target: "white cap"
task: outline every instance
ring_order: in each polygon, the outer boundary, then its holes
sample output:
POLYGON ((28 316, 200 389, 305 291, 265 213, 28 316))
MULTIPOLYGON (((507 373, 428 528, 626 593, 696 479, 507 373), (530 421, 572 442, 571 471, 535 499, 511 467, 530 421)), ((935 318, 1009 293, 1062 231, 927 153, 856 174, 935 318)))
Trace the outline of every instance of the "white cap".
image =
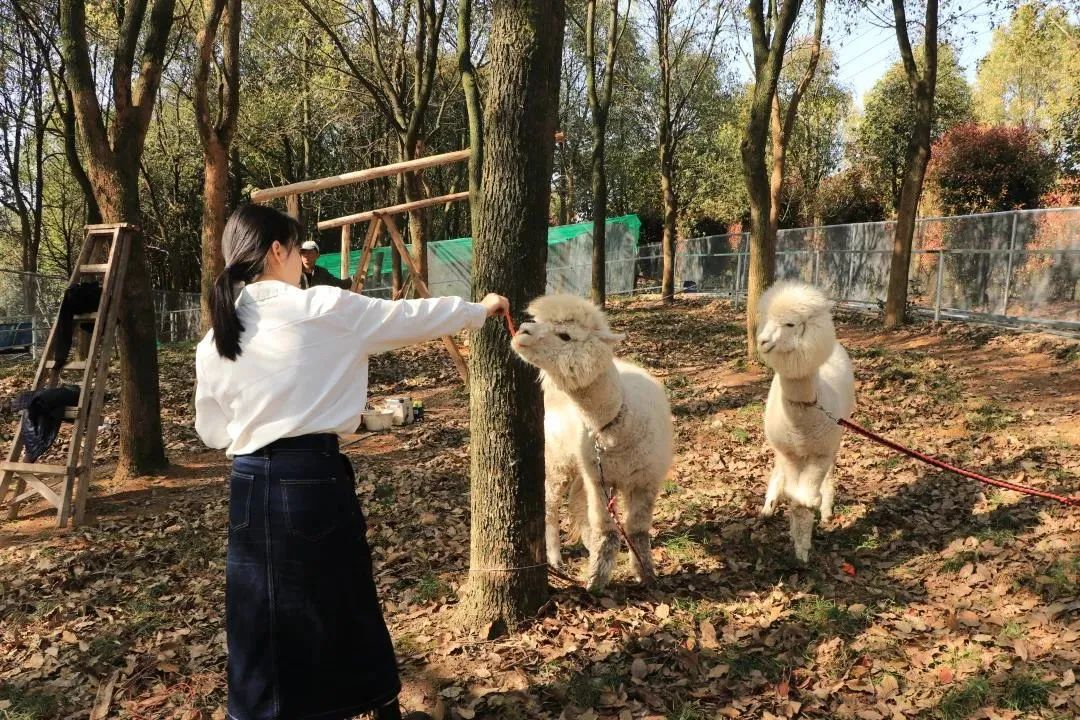
POLYGON ((307 251, 312 250, 318 253, 320 250, 318 244, 313 240, 308 240, 303 242, 301 246, 301 250, 307 251))

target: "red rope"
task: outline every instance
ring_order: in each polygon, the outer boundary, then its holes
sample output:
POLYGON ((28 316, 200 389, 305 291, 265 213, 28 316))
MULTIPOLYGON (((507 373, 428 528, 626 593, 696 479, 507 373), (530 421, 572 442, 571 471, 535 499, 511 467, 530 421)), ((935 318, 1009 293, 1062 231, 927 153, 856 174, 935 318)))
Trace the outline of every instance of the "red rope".
POLYGON ((503 314, 511 337, 516 336, 517 332, 513 321, 510 313, 511 312, 507 311, 501 314, 503 314))
POLYGON ((845 419, 838 419, 838 424, 895 451, 936 467, 980 482, 1001 488, 1053 500, 1074 507, 1080 507, 1080 498, 1068 497, 1004 481, 993 479, 983 475, 954 466, 945 462, 906 447, 882 437, 855 423, 845 419))

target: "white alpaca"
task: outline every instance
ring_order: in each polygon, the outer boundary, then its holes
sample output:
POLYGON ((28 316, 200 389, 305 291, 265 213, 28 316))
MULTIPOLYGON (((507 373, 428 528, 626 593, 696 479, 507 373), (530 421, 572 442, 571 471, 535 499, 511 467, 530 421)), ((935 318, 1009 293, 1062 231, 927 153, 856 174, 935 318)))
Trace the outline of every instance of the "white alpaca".
POLYGON ((523 323, 511 346, 521 358, 540 369, 545 403, 546 541, 548 564, 560 566, 559 505, 564 495, 568 493, 572 524, 580 531, 590 555, 588 586, 594 592, 606 586, 616 561, 621 540, 609 515, 596 458, 595 441, 601 449, 604 482, 608 491, 619 493, 625 532, 642 563, 630 555, 635 576, 643 583, 654 578, 649 536, 655 500, 673 461, 673 431, 669 404, 663 387, 644 368, 614 358, 612 347, 625 336, 611 332, 605 315, 588 300, 567 295, 552 295, 539 298, 528 309, 536 322, 523 323))
POLYGON ((821 410, 826 410, 836 418, 849 418, 854 408, 854 374, 848 354, 837 341, 831 315, 832 303, 817 289, 802 282, 784 281, 774 285, 760 298, 758 348, 764 360, 775 372, 765 410, 765 435, 775 454, 775 465, 770 478, 761 515, 771 517, 782 494, 791 503, 791 533, 797 559, 806 563, 810 551, 815 509, 820 508, 823 523, 831 518, 834 492, 833 468, 844 430, 821 410))

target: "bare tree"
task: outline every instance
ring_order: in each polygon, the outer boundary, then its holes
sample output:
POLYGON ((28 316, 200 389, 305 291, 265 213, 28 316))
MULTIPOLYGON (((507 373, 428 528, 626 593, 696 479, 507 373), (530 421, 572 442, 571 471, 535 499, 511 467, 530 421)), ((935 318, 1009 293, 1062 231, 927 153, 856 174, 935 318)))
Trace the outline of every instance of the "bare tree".
POLYGON ((696 0, 692 3, 678 0, 649 0, 658 58, 658 77, 657 120, 659 163, 663 212, 663 257, 662 302, 673 303, 678 209, 678 197, 676 193, 677 151, 687 129, 688 102, 704 74, 714 68, 714 54, 725 14, 725 4, 696 0))
POLYGON ((585 38, 586 44, 586 84, 593 131, 593 145, 591 159, 591 172, 593 203, 593 241, 591 294, 593 302, 602 308, 606 301, 606 225, 608 188, 605 163, 608 116, 611 104, 618 49, 629 22, 629 1, 620 26, 619 0, 610 0, 607 30, 607 41, 603 72, 598 89, 597 66, 598 57, 596 31, 597 0, 586 0, 585 38))
POLYGON ((209 330, 214 281, 224 267, 221 239, 226 221, 229 190, 229 163, 230 149, 239 111, 239 84, 241 0, 206 0, 206 16, 204 25, 196 40, 197 56, 194 80, 195 119, 203 149, 205 171, 204 182, 202 232, 201 303, 202 332, 209 330), (224 37, 217 93, 216 111, 211 108, 208 89, 211 66, 216 64, 215 50, 219 29, 224 37))
MULTIPOLYGON (((390 124, 397 136, 400 160, 410 160, 419 157, 439 59, 440 42, 447 5, 446 0, 416 0, 414 17, 412 2, 389 4, 390 16, 386 17, 374 0, 367 0, 364 9, 344 3, 337 6, 351 22, 362 28, 361 38, 350 38, 323 12, 315 7, 310 0, 298 0, 329 37, 344 65, 341 69, 356 80, 370 95, 379 111, 390 124), (388 55, 385 48, 392 44, 394 54, 388 55)), ((426 281, 428 273, 427 238, 424 212, 415 210, 409 214, 409 229, 418 268, 426 281)), ((418 172, 403 175, 403 198, 410 203, 422 197, 421 183, 418 172)))
POLYGON ((911 251, 918 208, 931 151, 931 140, 938 67, 938 0, 926 0, 924 27, 924 67, 919 69, 910 41, 904 0, 892 0, 896 36, 906 76, 913 95, 915 110, 915 122, 908 142, 903 179, 897 211, 897 220, 892 249, 889 282, 885 310, 885 327, 894 328, 905 322, 911 251))
POLYGON ((754 359, 757 300, 775 276, 775 232, 771 230, 771 190, 766 158, 770 119, 788 40, 801 6, 801 0, 770 1, 767 12, 762 0, 749 0, 748 17, 752 36, 754 80, 750 111, 740 148, 750 205, 751 230, 747 308, 747 327, 748 355, 754 359))
MULTIPOLYGON (((473 297, 496 291, 507 296, 518 311, 545 290, 548 217, 561 53, 564 30, 563 0, 494 0, 490 39, 491 56, 485 123, 483 182, 474 254, 473 297)), ((461 606, 462 621, 478 626, 490 624, 489 634, 504 632, 539 609, 547 598, 547 569, 544 560, 544 444, 542 399, 535 369, 512 359, 505 329, 491 322, 473 335, 470 356, 471 489, 472 519, 469 581, 461 606)))
MULTIPOLYGON (((173 20, 175 0, 154 0, 147 19, 148 0, 137 0, 116 6, 118 34, 113 54, 110 112, 106 123, 93 75, 87 29, 85 0, 60 0, 61 43, 77 126, 86 150, 87 174, 104 221, 139 224, 141 219, 138 181, 140 160, 160 81, 173 20), (137 73, 134 59, 142 37, 142 52, 137 73)), ((139 234, 131 247, 118 334, 121 372, 121 401, 120 454, 117 476, 145 474, 167 466, 162 438, 154 309, 143 238, 139 234)))
POLYGON ((808 46, 796 47, 790 55, 790 62, 796 62, 801 59, 799 51, 806 50, 805 68, 801 77, 793 88, 787 100, 787 107, 782 107, 784 100, 779 89, 773 95, 771 119, 772 167, 770 185, 769 236, 775 245, 779 223, 782 185, 785 176, 787 152, 798 115, 800 102, 815 77, 821 53, 821 43, 823 31, 825 10, 825 0, 815 0, 815 15, 813 35, 809 39, 808 46))

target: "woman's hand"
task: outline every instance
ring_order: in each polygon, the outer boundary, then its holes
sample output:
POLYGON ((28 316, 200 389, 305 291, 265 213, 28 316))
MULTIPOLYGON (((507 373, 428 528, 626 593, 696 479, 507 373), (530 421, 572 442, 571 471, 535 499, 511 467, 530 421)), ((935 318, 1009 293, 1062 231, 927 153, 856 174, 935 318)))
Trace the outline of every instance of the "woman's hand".
POLYGON ((480 302, 487 311, 487 316, 490 317, 501 314, 509 314, 509 302, 507 298, 497 294, 489 293, 480 302))

